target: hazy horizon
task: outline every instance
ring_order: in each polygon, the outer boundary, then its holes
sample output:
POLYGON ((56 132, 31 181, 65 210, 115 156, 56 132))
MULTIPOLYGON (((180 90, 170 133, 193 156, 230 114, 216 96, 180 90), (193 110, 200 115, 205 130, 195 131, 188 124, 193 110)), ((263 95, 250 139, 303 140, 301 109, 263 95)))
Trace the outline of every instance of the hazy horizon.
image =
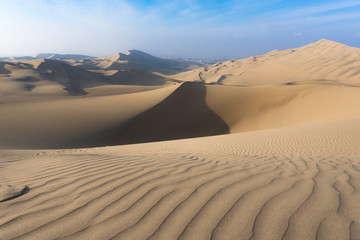
POLYGON ((23 0, 1 0, 0 19, 3 23, 3 35, 0 39, 0 56, 30 56, 41 53, 78 54, 101 57, 133 49, 140 50, 159 57, 200 58, 224 58, 235 59, 262 54, 275 49, 285 49, 303 46, 324 38, 351 46, 360 47, 360 9, 360 0, 332 1, 283 1, 279 0, 263 1, 228 0, 224 1, 215 0, 205 1, 195 0, 173 1, 153 0, 120 1, 110 0, 105 1, 95 0, 35 0, 30 2, 23 0))

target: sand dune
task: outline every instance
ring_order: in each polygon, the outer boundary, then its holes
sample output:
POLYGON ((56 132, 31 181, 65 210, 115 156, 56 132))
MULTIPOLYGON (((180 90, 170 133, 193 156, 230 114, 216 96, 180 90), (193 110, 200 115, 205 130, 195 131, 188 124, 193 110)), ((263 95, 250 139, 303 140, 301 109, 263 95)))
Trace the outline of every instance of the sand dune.
POLYGON ((23 187, 28 186, 31 190, 22 196, 0 204, 0 239, 37 239, 148 239, 281 239, 358 239, 360 232, 358 181, 360 177, 359 166, 360 121, 352 121, 297 127, 177 141, 92 149, 18 152, 2 151, 1 180, 13 186, 23 187))
POLYGON ((81 97, 66 97, 50 99, 41 99, 30 102, 11 102, 0 104, 0 112, 3 116, 0 120, 0 146, 28 148, 55 148, 101 146, 170 140, 259 130, 354 119, 360 118, 360 111, 356 103, 360 101, 360 88, 328 82, 314 81, 289 85, 250 87, 222 86, 215 86, 191 83, 187 83, 145 92, 133 93, 147 88, 104 86, 85 89, 91 94, 81 97))
POLYGON ((100 59, 70 60, 66 62, 55 60, 43 60, 0 62, 0 239, 186 239, 327 239, 360 239, 360 125, 359 50, 326 40, 322 40, 301 48, 271 52, 262 56, 231 62, 227 62, 176 75, 178 79, 221 84, 177 83, 165 75, 184 70, 188 63, 173 63, 136 51, 100 59), (247 86, 223 86, 227 84, 247 86))
POLYGON ((302 125, 360 118, 360 111, 356 103, 360 101, 360 88, 331 82, 317 81, 309 81, 290 85, 254 87, 215 86, 190 83, 184 84, 161 103, 131 119, 121 126, 114 139, 107 143, 113 145, 176 139, 216 135, 221 134, 242 132, 302 125))
POLYGON ((303 47, 281 51, 275 50, 263 55, 235 61, 228 61, 210 66, 174 75, 171 77, 179 80, 188 81, 200 80, 209 83, 216 83, 230 85, 244 85, 249 86, 302 81, 309 80, 323 79, 336 80, 345 83, 360 83, 360 49, 348 46, 328 40, 323 39, 319 41, 303 47))

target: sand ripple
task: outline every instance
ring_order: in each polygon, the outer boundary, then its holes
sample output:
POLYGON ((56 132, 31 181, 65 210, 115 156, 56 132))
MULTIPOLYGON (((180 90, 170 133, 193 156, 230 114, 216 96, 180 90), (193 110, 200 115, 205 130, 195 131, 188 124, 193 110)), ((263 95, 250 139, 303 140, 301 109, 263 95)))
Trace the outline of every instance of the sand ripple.
POLYGON ((257 155, 181 154, 177 153, 118 156, 83 153, 62 154, 39 156, 33 159, 23 159, 19 156, 16 162, 6 165, 2 172, 8 181, 31 186, 31 192, 12 200, 0 203, 0 239, 53 239, 57 238, 74 239, 245 239, 346 239, 359 237, 360 169, 359 157, 350 156, 344 157, 333 156, 327 157, 276 155, 257 155), (39 164, 39 168, 26 175, 20 168, 23 162, 30 164, 39 164), (11 168, 20 170, 11 176, 6 169, 11 168))

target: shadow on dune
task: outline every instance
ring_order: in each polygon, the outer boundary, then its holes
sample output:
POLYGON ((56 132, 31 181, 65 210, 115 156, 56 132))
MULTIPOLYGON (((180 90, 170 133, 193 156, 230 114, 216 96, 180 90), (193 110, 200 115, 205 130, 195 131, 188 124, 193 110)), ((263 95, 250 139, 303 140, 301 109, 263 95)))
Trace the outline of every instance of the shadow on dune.
POLYGON ((184 83, 167 98, 157 105, 133 118, 121 125, 117 131, 115 131, 115 135, 107 145, 115 145, 170 140, 216 135, 229 133, 229 128, 226 123, 207 106, 206 99, 206 86, 202 84, 190 83, 184 83))
POLYGON ((110 83, 116 84, 131 85, 135 85, 156 86, 160 86, 166 84, 167 82, 164 78, 145 70, 137 69, 129 69, 127 70, 120 71, 122 70, 120 70, 116 73, 112 75, 107 77, 108 78, 110 83))
POLYGON ((13 63, 1 62, 0 63, 0 74, 10 74, 11 72, 5 68, 5 65, 14 65, 13 63))
POLYGON ((30 191, 30 188, 27 186, 26 186, 18 193, 14 194, 14 195, 1 200, 0 198, 0 202, 4 202, 9 201, 22 196, 23 195, 24 195, 30 191))

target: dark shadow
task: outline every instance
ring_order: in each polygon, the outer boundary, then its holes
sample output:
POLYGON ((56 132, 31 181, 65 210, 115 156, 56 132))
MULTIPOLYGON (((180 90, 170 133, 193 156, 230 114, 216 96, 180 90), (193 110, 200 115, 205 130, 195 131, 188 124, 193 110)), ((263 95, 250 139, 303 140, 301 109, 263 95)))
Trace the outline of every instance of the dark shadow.
POLYGON ((226 123, 207 106, 206 99, 206 86, 202 84, 190 83, 184 83, 168 97, 160 103, 152 108, 140 114, 132 119, 121 125, 107 145, 114 145, 138 143, 179 139, 209 136, 229 133, 229 128, 226 123))
POLYGON ((133 85, 141 85, 150 86, 163 85, 168 82, 162 77, 145 70, 137 69, 130 69, 126 70, 120 71, 112 75, 107 77, 109 79, 108 82, 112 84, 133 85))
POLYGON ((24 89, 27 91, 31 92, 36 86, 32 84, 24 84, 24 89))
POLYGON ((83 88, 98 86, 103 85, 106 80, 101 74, 90 72, 81 68, 75 67, 61 61, 53 60, 49 60, 47 59, 38 66, 37 71, 41 74, 42 78, 48 80, 56 82, 64 86, 64 90, 68 91, 70 95, 77 96, 82 95, 86 95, 87 93, 83 88))
POLYGON ((26 76, 28 77, 20 78, 15 79, 15 81, 22 82, 27 82, 25 83, 34 82, 39 82, 40 80, 30 76, 26 76))
POLYGON ((9 201, 13 199, 17 198, 29 192, 30 190, 31 189, 27 186, 25 186, 23 190, 21 192, 17 194, 2 200, 0 200, 0 202, 4 202, 9 201))

